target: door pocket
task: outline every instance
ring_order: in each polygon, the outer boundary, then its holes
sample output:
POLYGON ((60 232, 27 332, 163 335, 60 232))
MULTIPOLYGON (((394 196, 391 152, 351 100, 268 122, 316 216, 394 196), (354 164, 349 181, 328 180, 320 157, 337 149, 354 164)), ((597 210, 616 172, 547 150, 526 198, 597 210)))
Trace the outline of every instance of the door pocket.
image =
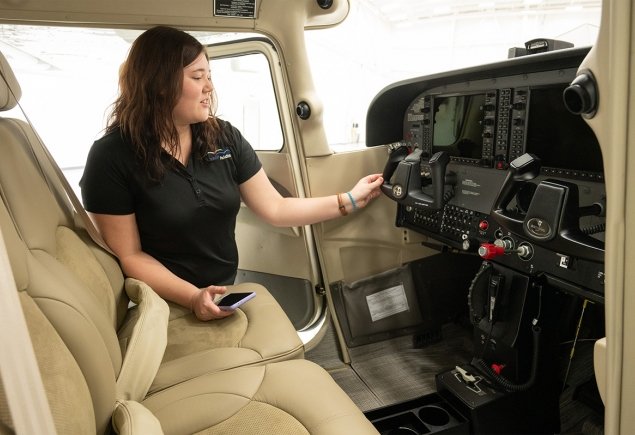
POLYGON ((349 347, 357 346, 415 332, 422 326, 423 319, 410 267, 407 265, 396 269, 392 269, 379 274, 350 283, 343 281, 338 282, 331 286, 333 292, 336 311, 343 330, 345 341, 349 347))

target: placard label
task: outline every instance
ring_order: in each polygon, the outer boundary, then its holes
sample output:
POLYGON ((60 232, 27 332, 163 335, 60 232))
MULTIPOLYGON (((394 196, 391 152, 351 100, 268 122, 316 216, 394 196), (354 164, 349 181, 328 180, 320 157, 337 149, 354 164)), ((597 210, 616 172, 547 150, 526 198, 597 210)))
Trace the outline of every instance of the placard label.
POLYGON ((366 297, 372 321, 374 322, 393 315, 409 310, 408 302, 403 284, 398 285, 367 296, 366 297))
POLYGON ((256 0, 214 0, 214 16, 234 17, 243 18, 255 18, 256 4, 256 0))

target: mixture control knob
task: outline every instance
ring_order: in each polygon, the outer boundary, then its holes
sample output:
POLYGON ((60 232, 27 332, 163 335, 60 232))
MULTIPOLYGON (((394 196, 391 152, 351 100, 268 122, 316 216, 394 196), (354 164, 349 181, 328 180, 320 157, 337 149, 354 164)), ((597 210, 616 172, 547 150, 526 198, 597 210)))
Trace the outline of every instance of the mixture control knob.
POLYGON ((484 243, 479 247, 478 252, 479 256, 487 260, 492 259, 505 254, 505 247, 496 244, 488 243, 484 243))

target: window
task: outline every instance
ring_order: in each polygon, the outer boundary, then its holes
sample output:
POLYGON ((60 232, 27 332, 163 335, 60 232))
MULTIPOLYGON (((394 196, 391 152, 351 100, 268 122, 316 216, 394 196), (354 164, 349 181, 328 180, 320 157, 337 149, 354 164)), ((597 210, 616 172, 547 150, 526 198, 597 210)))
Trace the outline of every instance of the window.
POLYGON ((233 57, 221 58, 211 58, 211 74, 218 102, 216 114, 219 118, 226 119, 239 129, 255 150, 281 150, 283 143, 283 138, 280 120, 268 60, 262 53, 251 53, 233 57))
MULTIPOLYGON (((12 25, 0 25, 0 49, 8 60, 22 88, 21 106, 71 184, 79 197, 79 183, 90 145, 103 134, 110 108, 118 94, 118 70, 128 53, 131 44, 142 31, 137 30, 78 28, 12 25)), ((266 57, 258 52, 234 57, 211 60, 212 79, 217 92, 218 106, 217 115, 233 123, 257 150, 279 150, 283 145, 282 134, 269 66, 266 57)), ((223 42, 244 38, 247 34, 200 32, 191 33, 204 44, 223 42)), ((20 118, 19 109, 11 115, 20 118)))
POLYGON ((32 26, 0 25, 0 48, 10 64, 22 88, 21 106, 76 191, 90 145, 103 133, 107 109, 116 97, 118 68, 125 57, 131 42, 140 32, 134 31, 91 29, 80 29, 32 26))

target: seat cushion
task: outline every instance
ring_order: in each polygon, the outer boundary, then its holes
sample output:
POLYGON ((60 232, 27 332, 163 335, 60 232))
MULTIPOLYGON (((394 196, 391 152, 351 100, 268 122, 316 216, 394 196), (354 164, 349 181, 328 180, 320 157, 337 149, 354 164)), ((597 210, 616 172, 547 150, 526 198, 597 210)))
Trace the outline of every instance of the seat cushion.
POLYGON ((291 360, 255 367, 244 367, 206 375, 171 387, 152 395, 142 402, 159 420, 165 434, 268 434, 282 435, 287 434, 377 434, 376 429, 324 369, 313 363, 305 360, 291 360))
POLYGON ((242 283, 234 286, 228 286, 228 291, 233 292, 255 291, 257 296, 240 307, 232 316, 207 322, 200 322, 189 310, 174 304, 170 304, 170 319, 168 329, 168 342, 162 363, 150 391, 152 393, 187 379, 205 374, 230 368, 303 357, 304 347, 292 324, 280 306, 269 292, 262 285, 251 283, 242 283))

